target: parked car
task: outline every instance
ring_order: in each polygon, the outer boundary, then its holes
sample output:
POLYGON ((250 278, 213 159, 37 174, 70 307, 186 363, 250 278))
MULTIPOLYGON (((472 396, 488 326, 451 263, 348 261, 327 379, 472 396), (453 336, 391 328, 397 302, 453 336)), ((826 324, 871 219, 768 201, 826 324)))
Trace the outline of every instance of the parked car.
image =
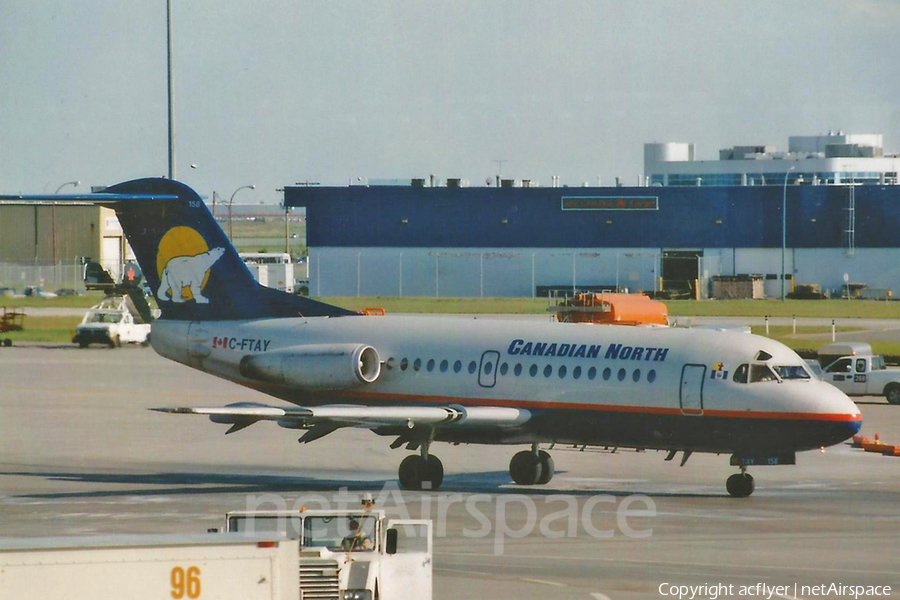
POLYGON ((26 286, 24 289, 24 296, 26 297, 41 298, 45 299, 58 297, 55 293, 46 291, 40 286, 26 286))

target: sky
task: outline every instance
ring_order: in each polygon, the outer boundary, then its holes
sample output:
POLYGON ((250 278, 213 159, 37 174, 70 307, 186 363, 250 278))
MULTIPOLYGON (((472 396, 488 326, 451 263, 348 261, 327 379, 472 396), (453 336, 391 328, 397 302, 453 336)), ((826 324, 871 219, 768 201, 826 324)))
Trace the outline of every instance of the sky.
MULTIPOLYGON (((461 177, 479 186, 502 170, 503 177, 533 179, 547 186, 556 174, 564 184, 636 182, 643 169, 644 142, 694 142, 698 159, 716 159, 720 148, 764 143, 786 151, 789 135, 813 135, 840 129, 847 133, 883 133, 885 152, 900 152, 900 0, 608 1, 558 0, 310 0, 172 0, 176 176, 206 197, 215 191, 227 198, 240 186, 255 184, 257 189, 241 191, 235 202, 281 202, 277 188, 305 181, 329 185, 418 177, 461 177)), ((166 0, 0 0, 0 193, 50 193, 67 181, 81 180, 80 189, 167 173, 166 0)))

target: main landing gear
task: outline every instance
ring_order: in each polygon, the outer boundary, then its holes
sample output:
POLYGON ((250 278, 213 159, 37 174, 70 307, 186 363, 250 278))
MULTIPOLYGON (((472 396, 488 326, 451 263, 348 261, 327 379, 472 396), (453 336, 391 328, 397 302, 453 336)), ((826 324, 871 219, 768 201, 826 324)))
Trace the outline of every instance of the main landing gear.
POLYGON ((726 488, 728 492, 732 497, 741 498, 750 496, 753 492, 755 488, 754 478, 746 471, 746 466, 741 466, 741 472, 731 475, 726 482, 726 488))
MULTIPOLYGON (((399 478, 401 486, 408 490, 435 490, 439 488, 443 480, 444 472, 442 463, 437 457, 429 453, 429 443, 422 443, 419 447, 420 453, 408 456, 402 461, 399 467, 399 478)), ((548 483, 554 475, 554 462, 550 454, 538 448, 537 444, 533 444, 530 450, 522 451, 514 455, 510 463, 509 472, 514 482, 519 485, 540 485, 548 483)))
POLYGON ((546 484, 552 479, 554 472, 554 461, 547 451, 539 450, 537 444, 533 444, 531 450, 522 451, 514 455, 509 465, 510 476, 516 484, 525 485, 546 484))
POLYGON ((437 490, 442 483, 444 472, 442 463, 437 457, 428 453, 429 444, 422 444, 420 454, 407 456, 401 463, 399 467, 399 478, 402 488, 409 490, 437 490))

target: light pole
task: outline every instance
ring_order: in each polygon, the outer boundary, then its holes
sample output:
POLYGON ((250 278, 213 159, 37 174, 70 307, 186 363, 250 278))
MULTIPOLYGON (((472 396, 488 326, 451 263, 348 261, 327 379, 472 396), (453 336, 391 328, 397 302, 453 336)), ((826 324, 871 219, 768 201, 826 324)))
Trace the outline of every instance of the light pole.
POLYGON ((236 194, 240 191, 244 189, 255 189, 254 183, 249 185, 245 185, 237 188, 231 196, 229 202, 229 239, 233 242, 233 200, 236 194))
MULTIPOLYGON (((53 263, 56 264, 57 260, 57 249, 55 229, 55 201, 51 206, 51 232, 52 254, 53 263)), ((60 190, 67 185, 71 185, 76 188, 80 185, 80 181, 76 180, 63 183, 57 189, 55 194, 59 194, 60 190)))
POLYGON ((781 301, 785 303, 785 264, 786 242, 786 192, 788 179, 790 172, 794 170, 796 166, 792 166, 787 171, 785 175, 783 190, 782 217, 782 237, 781 260, 781 301))
POLYGON ((171 0, 167 0, 166 12, 167 42, 167 91, 168 135, 168 178, 173 181, 176 177, 175 156, 175 139, 173 97, 172 62, 172 57, 171 0))

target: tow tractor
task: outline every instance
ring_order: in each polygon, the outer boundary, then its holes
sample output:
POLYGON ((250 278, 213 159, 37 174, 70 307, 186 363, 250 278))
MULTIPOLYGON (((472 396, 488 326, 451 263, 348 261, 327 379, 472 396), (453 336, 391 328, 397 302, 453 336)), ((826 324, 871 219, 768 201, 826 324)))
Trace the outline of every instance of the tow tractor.
POLYGON ((383 510, 374 510, 365 500, 361 510, 315 510, 233 511, 226 514, 225 532, 244 532, 249 535, 278 534, 300 537, 299 570, 301 597, 325 600, 388 600, 405 598, 432 599, 432 524, 430 520, 388 519, 383 510))

